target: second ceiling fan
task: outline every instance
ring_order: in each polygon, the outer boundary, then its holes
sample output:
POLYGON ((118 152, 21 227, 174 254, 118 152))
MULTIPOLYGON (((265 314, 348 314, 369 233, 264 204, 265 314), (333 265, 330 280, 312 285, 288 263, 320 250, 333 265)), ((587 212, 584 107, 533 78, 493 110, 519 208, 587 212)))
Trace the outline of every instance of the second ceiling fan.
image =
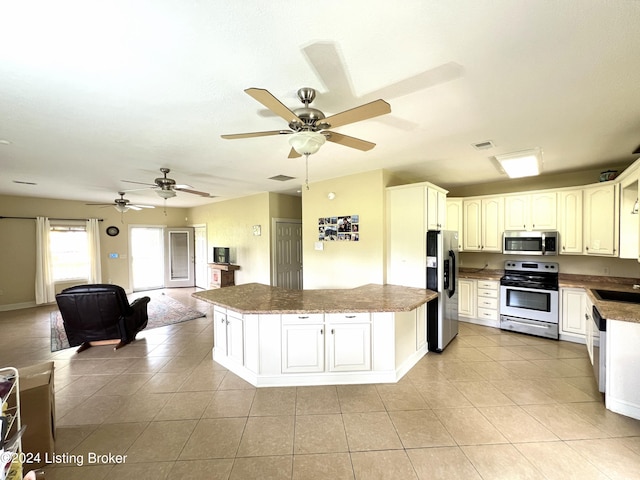
POLYGON ((280 130, 246 133, 220 135, 225 139, 238 139, 287 134, 291 135, 289 142, 292 147, 288 158, 294 158, 303 155, 307 156, 316 153, 326 140, 334 143, 364 151, 368 151, 374 147, 375 143, 370 142, 328 130, 334 128, 390 113, 391 109, 388 103, 381 99, 326 117, 323 112, 308 105, 315 99, 316 91, 312 88, 305 87, 298 90, 297 94, 304 107, 292 110, 287 107, 267 90, 258 88, 248 88, 245 92, 287 122, 290 130, 280 130))

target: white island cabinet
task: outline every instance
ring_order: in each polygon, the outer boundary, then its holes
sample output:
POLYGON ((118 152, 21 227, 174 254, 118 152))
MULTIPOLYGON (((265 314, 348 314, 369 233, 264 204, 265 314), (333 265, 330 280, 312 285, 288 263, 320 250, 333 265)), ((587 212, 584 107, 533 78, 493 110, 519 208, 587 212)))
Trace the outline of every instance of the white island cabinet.
POLYGON ((605 397, 606 409, 640 420, 640 355, 637 350, 640 343, 640 323, 613 320, 607 319, 606 346, 606 370, 605 387, 606 393, 605 397))
POLYGON ((370 285, 350 290, 291 291, 257 284, 249 284, 212 291, 198 292, 193 296, 214 304, 214 340, 213 359, 254 386, 290 386, 344 384, 395 383, 427 353, 426 330, 426 302, 436 298, 437 294, 429 290, 389 285, 370 285), (334 304, 350 306, 350 311, 335 311, 334 304))

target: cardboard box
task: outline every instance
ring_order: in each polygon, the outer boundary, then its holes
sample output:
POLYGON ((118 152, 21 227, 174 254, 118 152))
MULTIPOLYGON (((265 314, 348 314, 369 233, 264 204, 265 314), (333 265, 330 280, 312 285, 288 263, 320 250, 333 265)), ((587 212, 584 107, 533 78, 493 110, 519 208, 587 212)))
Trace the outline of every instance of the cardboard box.
POLYGON ((55 422, 54 368, 54 361, 18 369, 19 373, 20 393, 20 411, 22 424, 27 426, 22 439, 22 450, 25 454, 32 454, 32 459, 38 459, 40 461, 24 465, 24 470, 27 471, 45 466, 45 457, 51 458, 54 452, 56 431, 55 422))

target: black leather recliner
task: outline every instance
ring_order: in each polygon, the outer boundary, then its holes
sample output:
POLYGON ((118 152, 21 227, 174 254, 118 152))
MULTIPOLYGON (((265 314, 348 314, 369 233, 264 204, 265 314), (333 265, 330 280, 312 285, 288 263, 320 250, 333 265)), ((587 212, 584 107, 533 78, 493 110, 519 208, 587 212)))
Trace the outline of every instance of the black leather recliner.
POLYGON ((71 347, 80 345, 77 353, 89 348, 92 344, 117 343, 115 350, 135 340, 136 334, 147 326, 148 317, 147 308, 150 298, 145 296, 137 299, 130 305, 123 288, 117 285, 107 284, 93 284, 91 285, 81 285, 68 288, 56 295, 56 300, 63 319, 64 326, 69 343, 71 347))

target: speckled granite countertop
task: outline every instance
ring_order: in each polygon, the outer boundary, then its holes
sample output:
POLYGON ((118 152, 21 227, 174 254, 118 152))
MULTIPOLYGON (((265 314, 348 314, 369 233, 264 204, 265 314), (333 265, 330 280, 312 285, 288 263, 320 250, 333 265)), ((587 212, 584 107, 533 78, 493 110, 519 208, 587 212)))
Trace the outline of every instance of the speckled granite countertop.
POLYGON ((246 284, 192 293, 195 298, 242 313, 253 314, 320 313, 398 312, 412 310, 436 297, 437 293, 430 290, 392 285, 382 285, 370 284, 350 289, 291 290, 255 283, 246 284))
MULTIPOLYGON (((640 283, 637 279, 621 277, 614 277, 568 274, 559 273, 559 283, 560 287, 584 288, 590 299, 604 318, 636 323, 640 323, 640 304, 614 301, 608 301, 597 299, 592 290, 600 289, 620 291, 638 291, 633 289, 633 284, 640 283)), ((461 269, 459 271, 459 278, 463 278, 498 281, 504 274, 503 270, 461 269)))

